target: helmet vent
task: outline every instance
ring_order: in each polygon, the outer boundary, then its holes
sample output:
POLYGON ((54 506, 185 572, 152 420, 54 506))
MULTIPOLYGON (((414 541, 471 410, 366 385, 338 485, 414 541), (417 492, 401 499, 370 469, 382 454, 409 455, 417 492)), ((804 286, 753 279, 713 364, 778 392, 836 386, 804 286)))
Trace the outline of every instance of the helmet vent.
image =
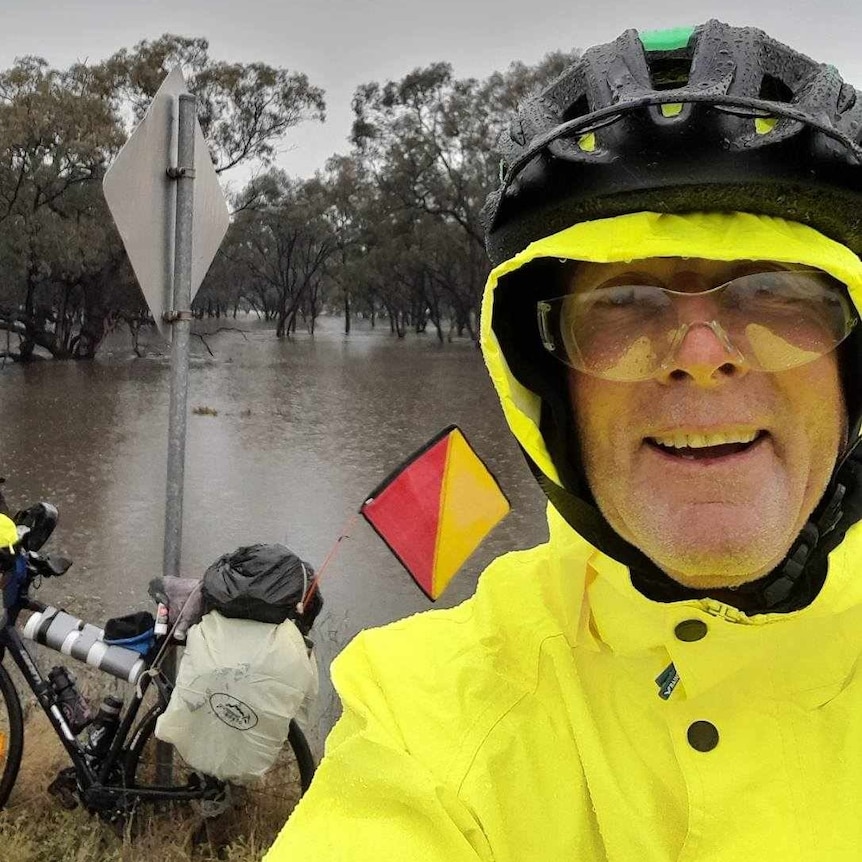
POLYGON ((851 85, 844 83, 841 88, 838 100, 838 109, 839 113, 844 113, 852 109, 856 103, 857 96, 855 88, 851 85))
POLYGON ((562 114, 562 121, 565 122, 584 116, 590 113, 590 109, 587 96, 583 95, 568 107, 562 114))
POLYGON ((647 53, 646 57, 654 90, 665 90, 681 88, 688 85, 693 57, 686 51, 674 51, 676 52, 647 53))
POLYGON ((780 79, 767 73, 762 79, 759 96, 762 99, 775 102, 790 103, 794 100, 794 95, 792 89, 780 79))

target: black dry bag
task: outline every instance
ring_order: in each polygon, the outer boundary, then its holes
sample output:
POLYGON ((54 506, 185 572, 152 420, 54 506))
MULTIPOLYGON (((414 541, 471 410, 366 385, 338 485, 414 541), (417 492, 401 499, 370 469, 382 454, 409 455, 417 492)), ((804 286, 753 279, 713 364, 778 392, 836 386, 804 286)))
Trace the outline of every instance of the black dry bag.
POLYGON ((280 623, 288 619, 295 623, 303 635, 307 635, 323 604, 318 589, 301 614, 296 609, 315 571, 285 546, 278 544, 256 544, 243 547, 221 557, 208 568, 204 574, 202 592, 205 613, 215 609, 224 616, 270 623, 280 623))

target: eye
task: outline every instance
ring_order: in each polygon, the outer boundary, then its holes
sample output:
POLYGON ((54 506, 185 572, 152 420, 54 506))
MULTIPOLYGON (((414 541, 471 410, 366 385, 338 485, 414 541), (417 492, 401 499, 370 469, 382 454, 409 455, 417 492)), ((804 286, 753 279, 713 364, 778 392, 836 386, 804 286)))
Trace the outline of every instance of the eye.
POLYGON ((648 315, 667 307, 670 301, 661 288, 652 285, 636 284, 622 284, 612 287, 603 287, 592 292, 585 297, 586 305, 595 311, 617 312, 628 311, 634 312, 640 315, 648 315))
POLYGON ((631 305, 636 301, 636 288, 629 285, 618 285, 611 287, 605 287, 595 292, 594 304, 599 306, 614 307, 623 307, 631 305))

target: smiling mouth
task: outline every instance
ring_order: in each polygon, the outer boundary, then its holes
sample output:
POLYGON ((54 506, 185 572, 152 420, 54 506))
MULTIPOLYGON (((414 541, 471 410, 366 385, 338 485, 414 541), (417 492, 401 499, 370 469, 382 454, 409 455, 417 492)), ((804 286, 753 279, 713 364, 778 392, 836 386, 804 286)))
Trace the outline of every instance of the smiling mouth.
POLYGON ((767 435, 767 431, 761 431, 706 434, 674 434, 645 438, 645 442, 652 448, 669 457, 687 460, 702 460, 722 458, 748 451, 755 446, 767 435))

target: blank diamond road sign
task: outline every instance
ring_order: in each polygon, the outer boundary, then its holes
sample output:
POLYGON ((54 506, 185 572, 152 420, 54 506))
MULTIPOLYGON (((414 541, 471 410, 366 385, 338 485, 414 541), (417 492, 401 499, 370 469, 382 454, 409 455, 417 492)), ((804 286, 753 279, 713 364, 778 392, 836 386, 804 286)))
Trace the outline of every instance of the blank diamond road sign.
MULTIPOLYGON (((108 206, 117 226, 136 276, 158 327, 164 337, 169 338, 170 328, 163 319, 163 314, 171 309, 175 220, 176 182, 167 177, 167 168, 176 163, 176 145, 174 129, 176 104, 179 95, 188 91, 181 69, 178 65, 168 75, 155 95, 145 116, 124 146, 104 177, 103 190, 108 206)), ((194 200, 191 297, 195 295, 221 243, 229 225, 228 207, 199 124, 196 119, 194 200)))

